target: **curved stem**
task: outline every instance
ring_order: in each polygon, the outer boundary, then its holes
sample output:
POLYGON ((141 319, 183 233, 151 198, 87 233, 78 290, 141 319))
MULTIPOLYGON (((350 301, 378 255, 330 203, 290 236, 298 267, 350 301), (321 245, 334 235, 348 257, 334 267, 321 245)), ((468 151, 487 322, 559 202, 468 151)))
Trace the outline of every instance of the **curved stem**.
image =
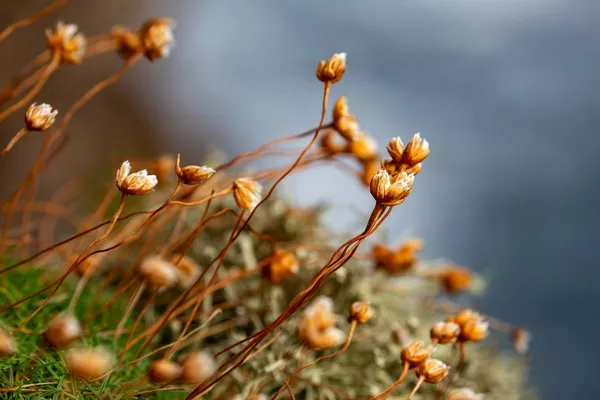
POLYGON ((425 378, 422 375, 417 382, 414 388, 410 394, 406 398, 406 400, 410 400, 416 393, 424 381, 425 378))
POLYGON ((0 154, 0 158, 6 155, 18 141, 28 133, 28 131, 26 127, 24 127, 12 138, 4 149, 0 154))
POLYGON ((69 0, 57 0, 45 8, 41 10, 32 16, 17 21, 5 28, 0 34, 0 43, 6 39, 11 33, 18 29, 29 25, 49 14, 61 6, 65 4, 69 0))

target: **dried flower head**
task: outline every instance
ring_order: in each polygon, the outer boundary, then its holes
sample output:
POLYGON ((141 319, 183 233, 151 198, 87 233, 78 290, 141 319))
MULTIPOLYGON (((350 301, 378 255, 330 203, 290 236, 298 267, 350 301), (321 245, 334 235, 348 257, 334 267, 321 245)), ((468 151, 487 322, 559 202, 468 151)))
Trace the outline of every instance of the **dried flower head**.
POLYGON ((377 270, 378 269, 382 269, 391 274, 396 275, 404 274, 412 269, 418 262, 418 257, 417 252, 422 250, 424 245, 423 241, 421 239, 413 238, 405 241, 397 250, 393 251, 387 247, 381 244, 374 246, 373 253, 377 270))
POLYGON ((158 289, 165 289, 172 286, 177 282, 178 276, 176 267, 169 262, 158 256, 148 256, 140 263, 139 272, 149 284, 158 289))
POLYGON ((451 343, 456 341, 461 331, 460 327, 457 323, 451 322, 439 322, 434 324, 430 331, 430 338, 438 343, 443 344, 451 343))
POLYGON ((447 400, 484 400, 485 396, 482 394, 476 392, 469 388, 460 388, 458 389, 454 389, 449 392, 447 396, 447 400))
POLYGON ((170 262, 175 269, 177 276, 177 281, 179 286, 186 289, 192 286, 197 280, 200 275, 200 266, 190 257, 186 255, 182 257, 180 254, 173 254, 171 258, 170 257, 170 262))
POLYGON ((449 367, 443 362, 439 360, 435 359, 428 359, 420 365, 416 372, 417 376, 424 379, 428 383, 437 383, 444 379, 448 375, 449 367))
POLYGON ((167 18, 154 18, 145 22, 140 30, 140 35, 142 42, 145 56, 152 62, 156 59, 168 57, 175 42, 172 30, 174 26, 174 22, 167 18))
POLYGON ((213 357, 208 353, 204 351, 197 351, 189 354, 185 357, 181 364, 182 368, 182 372, 181 379, 186 383, 198 383, 202 382, 211 376, 216 372, 217 366, 213 357))
POLYGON ((171 382, 177 379, 181 376, 183 368, 177 363, 173 361, 166 359, 159 359, 157 360, 153 360, 148 371, 148 377, 152 382, 159 383, 164 383, 171 382))
POLYGON ((96 348, 74 348, 67 351, 65 355, 65 360, 68 368, 71 373, 76 379, 87 380, 92 380, 97 378, 108 372, 112 367, 114 363, 114 359, 112 355, 102 347, 98 347, 96 348))
POLYGON ((521 355, 527 354, 529 348, 529 344, 531 340, 531 334, 526 330, 520 328, 516 328, 512 330, 511 335, 514 347, 517 352, 521 355))
POLYGON ((262 198, 262 185, 250 178, 238 178, 233 183, 233 193, 236 203, 242 210, 251 211, 259 204, 262 198))
POLYGON ((304 342, 308 347, 316 349, 327 349, 339 346, 343 344, 346 340, 346 334, 341 330, 335 327, 331 327, 324 330, 312 329, 308 330, 306 335, 304 338, 304 342))
POLYGON ((356 140, 361 134, 361 129, 356 117, 350 112, 346 96, 340 96, 333 106, 333 125, 335 130, 345 139, 350 142, 356 140))
POLYGON ((299 262, 293 253, 289 251, 278 249, 271 255, 271 261, 267 264, 263 270, 264 275, 273 283, 278 283, 291 276, 295 275, 299 269, 299 262))
POLYGON ((478 321, 483 320, 483 316, 480 314, 470 309, 462 309, 456 316, 448 318, 448 321, 454 322, 458 324, 461 328, 464 327, 467 322, 474 321, 478 321))
POLYGON ((372 309, 368 303, 358 301, 360 302, 355 302, 351 304, 350 309, 349 321, 355 321, 360 324, 363 324, 367 322, 373 317, 374 313, 372 309))
POLYGON ((335 323, 335 315, 333 312, 333 301, 331 298, 324 296, 320 296, 311 303, 304 312, 304 319, 310 321, 317 329, 322 330, 332 327, 335 323))
POLYGON ((17 344, 13 337, 6 332, 0 328, 0 356, 9 356, 13 354, 17 351, 17 344))
POLYGON ((60 62, 67 64, 77 64, 81 62, 85 54, 86 44, 86 39, 82 33, 77 33, 78 29, 77 25, 73 24, 65 24, 60 21, 57 23, 54 33, 51 29, 46 29, 47 43, 50 50, 60 55, 60 62))
POLYGON ((401 204, 411 192, 414 179, 414 175, 409 175, 403 172, 393 177, 384 169, 380 169, 373 177, 370 184, 370 190, 372 195, 379 204, 386 206, 395 206, 401 204))
POLYGON ((390 156, 395 163, 401 164, 403 159, 404 145, 400 137, 396 137, 391 139, 386 148, 390 156))
POLYGON ((58 111, 52 109, 52 107, 48 104, 43 103, 38 105, 34 103, 30 105, 25 114, 25 123, 27 130, 32 131, 44 131, 50 128, 54 124, 58 111))
POLYGON ((412 368, 421 364, 431 356, 432 352, 431 348, 425 347, 422 341, 419 340, 414 342, 410 345, 402 349, 401 354, 401 359, 403 363, 408 363, 412 368))
POLYGON ((461 332, 459 340, 464 342, 467 341, 476 342, 484 340, 489 334, 489 324, 487 321, 479 320, 468 320, 461 328, 461 332))
POLYGON ((347 151, 347 147, 345 143, 339 141, 339 136, 337 132, 333 130, 327 130, 321 137, 320 144, 321 148, 331 155, 342 153, 347 151))
POLYGON ((180 155, 178 154, 176 161, 176 166, 175 166, 177 175, 182 183, 189 185, 195 185, 203 183, 213 176, 216 171, 210 167, 204 166, 189 165, 182 168, 180 166, 180 155))
POLYGON ((444 272, 440 274, 438 278, 445 291, 451 294, 454 294, 466 291, 471 287, 472 281, 472 273, 468 269, 457 266, 449 266, 444 272))
POLYGON ((321 82, 328 83, 332 84, 340 81, 346 69, 346 53, 336 53, 331 56, 328 60, 321 60, 318 64, 316 71, 316 76, 321 82))
POLYGON ((363 162, 367 162, 375 160, 378 158, 377 147, 377 142, 373 137, 363 134, 348 143, 348 151, 359 161, 363 162))
POLYGON ((124 27, 117 26, 112 29, 111 34, 117 52, 123 59, 127 60, 131 58, 131 57, 144 51, 143 43, 138 32, 124 27))
POLYGON ((420 133, 416 133, 411 140, 406 146, 403 153, 403 163, 413 166, 423 161, 430 153, 429 144, 427 140, 421 138, 420 133))
POLYGON ((58 314, 50 323, 48 327, 44 332, 44 339, 52 346, 58 348, 63 348, 68 346, 80 338, 82 332, 80 323, 72 313, 58 314))
POLYGON ((131 174, 131 166, 129 161, 125 161, 118 170, 116 176, 116 184, 119 190, 124 193, 130 195, 143 195, 152 192, 154 188, 158 183, 158 178, 154 175, 148 175, 147 170, 142 170, 131 174))

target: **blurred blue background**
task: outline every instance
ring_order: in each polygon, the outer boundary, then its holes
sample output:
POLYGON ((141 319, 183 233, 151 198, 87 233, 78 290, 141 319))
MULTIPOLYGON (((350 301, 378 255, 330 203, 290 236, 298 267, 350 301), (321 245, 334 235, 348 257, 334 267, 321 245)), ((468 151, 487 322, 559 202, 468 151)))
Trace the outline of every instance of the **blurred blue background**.
MULTIPOLYGON (((306 0, 301 2, 222 0, 203 1, 109 0, 103 1, 74 1, 27 33, 19 33, 0 50, 2 59, 14 53, 19 66, 42 48, 23 48, 19 41, 36 40, 55 19, 78 23, 85 33, 98 34, 116 23, 136 27, 148 16, 166 15, 177 20, 177 46, 168 60, 140 65, 78 116, 71 129, 87 131, 74 136, 67 158, 52 171, 57 178, 73 165, 82 168, 106 161, 111 153, 142 155, 179 152, 190 162, 217 148, 232 154, 252 149, 269 139, 315 127, 319 117, 321 86, 314 76, 315 63, 335 52, 348 52, 348 70, 342 82, 334 86, 333 99, 344 93, 363 126, 382 146, 394 135, 407 139, 418 130, 430 141, 432 151, 408 201, 396 209, 386 225, 393 243, 414 235, 426 239, 426 257, 443 256, 493 278, 487 294, 476 304, 487 313, 532 330, 531 377, 544 399, 600 399, 597 335, 600 330, 600 301, 598 249, 600 157, 600 0, 411 0, 345 1, 306 0)), ((367 190, 334 168, 314 170, 288 180, 284 191, 306 203, 326 201, 337 204, 328 221, 341 228, 358 229, 373 202, 367 190)), ((59 98, 72 93, 65 106, 120 63, 110 54, 52 82, 48 93, 59 98)), ((2 0, 8 11, 0 20, 4 25, 41 7, 46 2, 32 1, 26 5, 2 0)), ((1 167, 3 177, 20 163, 28 164, 28 149, 21 148, 1 167)), ((4 142, 20 123, 1 127, 4 142)), ((8 79, 10 62, 0 66, 0 78, 8 79)), ((30 146, 40 145, 31 138, 30 146)))

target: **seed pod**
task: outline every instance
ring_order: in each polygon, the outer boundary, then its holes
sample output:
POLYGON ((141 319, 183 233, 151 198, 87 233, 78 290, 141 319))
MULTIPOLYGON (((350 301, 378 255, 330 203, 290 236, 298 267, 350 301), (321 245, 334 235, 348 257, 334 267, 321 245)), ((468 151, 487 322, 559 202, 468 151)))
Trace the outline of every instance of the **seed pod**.
POLYGON ((328 60, 321 60, 318 64, 316 71, 316 76, 321 82, 328 83, 332 84, 340 81, 346 69, 346 53, 336 53, 331 56, 328 60))
POLYGON ((6 332, 0 328, 0 356, 9 356, 14 354, 17 350, 17 344, 13 337, 6 332))
POLYGON ((460 335, 459 340, 464 342, 467 341, 476 342, 484 340, 489 334, 489 326, 488 322, 480 320, 469 320, 462 326, 460 335))
POLYGON ((408 175, 404 172, 397 175, 392 178, 388 172, 384 169, 380 169, 373 177, 371 181, 370 188, 371 193, 375 200, 382 205, 387 206, 393 206, 401 204, 411 192, 414 179, 414 175, 408 175))
POLYGON ((448 321, 454 322, 458 324, 462 329, 468 321, 478 321, 483 319, 482 315, 470 309, 464 309, 459 312, 456 316, 448 318, 448 321))
POLYGON ((189 165, 182 168, 180 166, 180 155, 178 155, 176 162, 176 171, 177 175, 182 183, 189 185, 195 185, 200 184, 205 182, 214 175, 216 171, 210 167, 204 166, 189 165))
POLYGON ((152 192, 158 181, 155 175, 148 175, 147 170, 142 170, 135 173, 131 173, 131 166, 129 161, 125 161, 118 170, 116 176, 116 184, 119 190, 124 193, 130 195, 143 195, 152 192))
POLYGON ((416 133, 411 140, 406 146, 403 153, 403 163, 413 166, 423 161, 430 153, 429 144, 427 140, 421 138, 420 133, 416 133))
POLYGON ((111 31, 111 36, 117 52, 121 58, 127 60, 136 54, 144 52, 144 48, 140 36, 138 32, 124 27, 116 26, 111 31))
POLYGON ((327 130, 321 137, 320 144, 321 148, 331 155, 333 155, 345 152, 347 150, 347 146, 343 143, 337 139, 340 139, 339 135, 336 131, 332 130, 327 130))
POLYGON ((68 368, 74 378, 82 380, 92 380, 98 378, 106 373, 112 368, 114 361, 112 355, 99 346, 98 348, 74 348, 67 351, 65 355, 65 359, 68 368))
POLYGON ((77 340, 81 337, 81 325, 75 316, 72 313, 58 314, 50 323, 48 327, 44 332, 44 338, 50 345, 56 348, 63 348, 68 346, 77 340))
POLYGON ((263 269, 263 273, 271 282, 276 283, 282 282, 285 279, 296 274, 299 269, 299 262, 293 253, 285 250, 278 249, 272 254, 270 263, 263 269))
POLYGON ((308 347, 316 349, 327 349, 339 346, 343 344, 346 340, 346 335, 343 331, 335 327, 331 327, 324 330, 312 329, 308 331, 306 337, 304 338, 304 342, 308 347))
POLYGON ((415 341, 410 345, 402 349, 401 354, 401 359, 403 363, 408 363, 412 368, 421 364, 431 356, 432 352, 430 348, 424 346, 423 341, 415 341))
POLYGON ((53 52, 59 54, 61 58, 60 61, 65 64, 77 64, 81 62, 85 54, 86 44, 86 39, 82 33, 77 33, 79 28, 74 24, 65 24, 60 21, 57 24, 54 32, 49 29, 46 30, 47 42, 48 48, 53 52))
POLYGON ((472 281, 472 274, 468 269, 456 266, 451 266, 444 271, 439 277, 440 284, 442 285, 445 291, 451 294, 456 294, 467 290, 471 287, 472 281))
POLYGON ((170 260, 171 264, 174 266, 177 276, 177 281, 179 286, 186 289, 193 285, 197 280, 200 274, 200 268, 198 264, 190 257, 186 255, 182 259, 180 254, 173 254, 170 260))
POLYGON ((173 21, 167 18, 155 18, 149 20, 144 23, 140 30, 140 36, 146 58, 151 61, 162 58, 167 58, 170 54, 171 50, 175 43, 174 36, 172 30, 174 25, 173 21))
POLYGON ((55 121, 58 111, 53 109, 50 105, 45 103, 37 105, 38 104, 34 103, 30 105, 25 114, 25 123, 27 131, 44 131, 52 127, 55 121))
POLYGON ((378 156, 377 149, 377 143, 373 137, 362 134, 352 141, 348 142, 348 149, 355 158, 361 162, 367 162, 375 160, 378 156))
POLYGON ((158 289, 165 289, 174 285, 177 281, 177 274, 176 269, 172 264, 158 256, 149 256, 144 259, 140 265, 139 270, 140 273, 149 284, 158 289))
POLYGON ((349 320, 350 322, 355 321, 360 324, 363 324, 367 322, 373 317, 374 313, 372 309, 368 303, 362 302, 353 302, 350 307, 350 313, 349 320))
POLYGON ((152 360, 148 373, 148 377, 152 382, 157 383, 164 383, 171 382, 177 379, 181 376, 182 372, 182 367, 175 362, 167 359, 152 360))
POLYGON ((233 183, 233 194, 238 207, 246 211, 251 211, 261 202, 262 185, 255 181, 249 178, 238 178, 233 183))
POLYGON ((197 351, 189 354, 181 363, 182 371, 181 379, 186 383, 191 383, 196 384, 202 382, 211 376, 216 372, 217 367, 213 357, 205 351, 197 351))
POLYGON ((430 335, 431 339, 436 341, 441 344, 446 344, 451 343, 456 341, 459 335, 461 330, 459 325, 453 322, 439 322, 434 324, 430 331, 430 335))
POLYGON ((333 110, 333 125, 335 130, 345 139, 349 142, 356 140, 361 134, 361 129, 356 117, 351 113, 347 104, 347 98, 344 96, 340 96, 334 105, 333 110))
POLYGON ((446 364, 439 360, 435 359, 429 359, 422 363, 417 370, 416 373, 419 378, 423 378, 427 383, 437 383, 444 379, 448 374, 449 368, 446 364))
POLYGON ((403 159, 404 145, 400 137, 396 137, 391 139, 387 146, 387 150, 390 156, 395 163, 401 164, 403 159))

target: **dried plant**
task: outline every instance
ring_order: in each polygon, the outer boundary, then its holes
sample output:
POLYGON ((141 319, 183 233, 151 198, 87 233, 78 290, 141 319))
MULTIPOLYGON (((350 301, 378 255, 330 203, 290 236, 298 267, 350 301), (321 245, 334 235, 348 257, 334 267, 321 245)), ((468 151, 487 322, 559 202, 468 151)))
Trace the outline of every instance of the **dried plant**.
MULTIPOLYGON (((47 32, 47 49, 16 75, 0 94, 0 121, 17 112, 24 112, 25 124, 1 154, 11 150, 27 132, 38 131, 44 136, 42 150, 12 197, 2 205, 4 221, 0 238, 1 275, 0 308, 0 392, 12 398, 171 398, 262 399, 283 397, 314 399, 385 399, 389 398, 516 399, 535 397, 526 384, 526 359, 506 350, 501 352, 492 340, 495 331, 513 338, 518 354, 526 353, 529 337, 527 331, 452 303, 452 295, 477 291, 482 279, 468 269, 446 263, 422 261, 418 254, 425 244, 419 239, 410 239, 396 248, 378 241, 375 234, 392 211, 407 199, 430 152, 429 143, 417 133, 406 144, 397 136, 386 145, 390 158, 380 159, 374 139, 364 133, 343 96, 333 104, 331 122, 326 122, 330 86, 341 82, 348 65, 345 52, 317 63, 316 76, 323 89, 321 114, 316 128, 275 140, 218 165, 181 165, 179 156, 165 155, 156 160, 134 160, 140 171, 133 173, 127 160, 103 183, 87 181, 77 187, 79 193, 91 193, 91 186, 105 186, 106 193, 95 208, 84 207, 94 198, 44 202, 22 197, 26 190, 34 191, 41 176, 63 147, 59 145, 68 124, 89 100, 122 77, 143 56, 152 62, 168 57, 174 44, 172 20, 154 17, 137 29, 115 27, 107 34, 87 38, 75 25, 60 22, 47 32), (321 225, 319 208, 300 208, 274 194, 277 187, 287 176, 327 162, 348 169, 348 161, 358 165, 357 181, 376 201, 362 231, 338 246, 331 238, 340 237, 321 225), (84 64, 88 58, 113 52, 124 59, 121 69, 91 88, 60 116, 49 104, 34 104, 42 87, 63 64, 84 64), (279 143, 310 139, 300 152, 281 151, 289 165, 250 172, 244 165, 267 156, 279 143), (129 196, 140 196, 135 212, 127 201, 129 196)), ((32 17, 15 23, 0 33, 0 43, 14 31, 54 11, 67 1, 57 1, 32 17)))

